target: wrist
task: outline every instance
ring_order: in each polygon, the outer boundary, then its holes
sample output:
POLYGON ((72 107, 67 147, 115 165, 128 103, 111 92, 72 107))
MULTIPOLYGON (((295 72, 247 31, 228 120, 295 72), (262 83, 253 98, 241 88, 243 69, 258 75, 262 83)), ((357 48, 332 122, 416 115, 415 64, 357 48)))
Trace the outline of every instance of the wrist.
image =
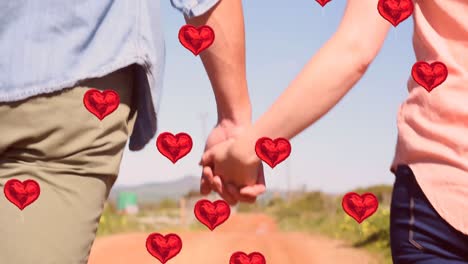
POLYGON ((252 116, 252 112, 250 102, 247 103, 236 105, 237 110, 218 110, 218 118, 217 125, 227 128, 236 127, 242 127, 247 126, 251 124, 252 116))
MULTIPOLYGON (((236 126, 250 124, 252 119, 252 108, 248 92, 247 83, 244 77, 239 77, 224 81, 220 84, 213 84, 215 94, 218 117, 218 123, 229 123, 236 126)), ((237 74, 235 75, 243 76, 242 74, 237 74)))
POLYGON ((235 141, 232 146, 232 151, 236 156, 245 158, 247 162, 252 164, 260 161, 255 151, 255 145, 258 138, 253 132, 252 126, 251 126, 247 129, 243 131, 245 132, 241 134, 235 141))

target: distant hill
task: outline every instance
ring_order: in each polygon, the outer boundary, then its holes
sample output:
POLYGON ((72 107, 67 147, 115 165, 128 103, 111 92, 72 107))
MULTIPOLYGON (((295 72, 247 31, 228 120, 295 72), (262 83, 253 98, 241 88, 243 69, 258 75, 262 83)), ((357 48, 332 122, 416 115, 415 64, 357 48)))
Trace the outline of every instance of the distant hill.
MULTIPOLYGON (((115 203, 119 192, 133 192, 137 194, 138 200, 140 202, 157 202, 167 198, 176 200, 185 195, 189 192, 192 191, 198 192, 200 187, 200 178, 193 176, 186 176, 177 180, 166 182, 158 182, 132 186, 115 186, 113 187, 109 196, 109 200, 115 203)), ((281 191, 271 190, 271 189, 259 197, 258 201, 271 199, 273 196, 278 195, 282 197, 286 197, 286 193, 281 191)))
POLYGON ((178 199, 183 196, 190 191, 199 190, 200 178, 192 176, 187 176, 180 179, 174 181, 166 182, 149 183, 135 186, 114 186, 109 196, 109 200, 116 202, 117 197, 119 192, 125 191, 134 192, 137 194, 139 202, 152 202, 159 201, 166 198, 174 199, 178 199))
MULTIPOLYGON (((139 202, 158 202, 167 198, 176 200, 192 191, 198 192, 200 185, 200 178, 193 176, 186 176, 180 179, 168 182, 162 182, 150 183, 134 186, 114 186, 109 196, 109 200, 113 202, 117 200, 118 193, 123 191, 136 192, 139 202)), ((370 186, 366 188, 361 188, 353 190, 359 193, 368 192, 372 192, 377 196, 379 200, 389 200, 391 196, 391 192, 392 186, 388 185, 377 185, 375 186, 370 186)), ((270 189, 258 198, 258 201, 266 201, 276 196, 286 198, 288 194, 284 191, 281 191, 270 189)), ((292 195, 295 196, 300 195, 306 190, 292 190, 292 195)), ((327 194, 336 197, 340 197, 344 194, 327 194)))

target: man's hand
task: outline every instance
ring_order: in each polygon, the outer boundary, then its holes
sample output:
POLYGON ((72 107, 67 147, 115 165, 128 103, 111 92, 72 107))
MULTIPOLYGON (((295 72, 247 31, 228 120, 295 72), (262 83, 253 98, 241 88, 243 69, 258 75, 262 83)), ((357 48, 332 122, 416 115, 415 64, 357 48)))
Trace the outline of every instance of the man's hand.
POLYGON ((236 204, 238 201, 251 203, 255 202, 257 196, 261 194, 265 191, 265 183, 262 162, 256 157, 244 155, 232 147, 236 137, 244 129, 236 130, 237 133, 217 144, 207 149, 202 158, 201 163, 203 167, 203 172, 201 186, 201 192, 206 195, 212 190, 218 192, 226 201, 232 205, 236 204))

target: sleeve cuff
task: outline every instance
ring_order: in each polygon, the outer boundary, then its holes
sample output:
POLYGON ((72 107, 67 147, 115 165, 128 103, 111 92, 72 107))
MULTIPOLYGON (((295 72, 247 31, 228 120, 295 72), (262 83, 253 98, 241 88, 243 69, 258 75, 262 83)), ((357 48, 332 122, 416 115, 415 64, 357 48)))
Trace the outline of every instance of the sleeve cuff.
POLYGON ((220 0, 171 0, 172 6, 180 11, 190 18, 202 15, 208 11, 217 4, 220 0))

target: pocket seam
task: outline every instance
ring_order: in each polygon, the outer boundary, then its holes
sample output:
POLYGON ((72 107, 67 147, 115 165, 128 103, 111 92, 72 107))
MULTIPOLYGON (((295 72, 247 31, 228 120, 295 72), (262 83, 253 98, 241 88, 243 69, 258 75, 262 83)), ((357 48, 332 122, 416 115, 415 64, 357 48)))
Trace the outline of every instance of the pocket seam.
POLYGON ((414 210, 414 198, 411 194, 410 199, 410 218, 409 227, 410 225, 409 232, 409 241, 413 246, 422 251, 424 251, 425 250, 423 246, 419 243, 414 240, 414 231, 413 229, 415 221, 414 210))

